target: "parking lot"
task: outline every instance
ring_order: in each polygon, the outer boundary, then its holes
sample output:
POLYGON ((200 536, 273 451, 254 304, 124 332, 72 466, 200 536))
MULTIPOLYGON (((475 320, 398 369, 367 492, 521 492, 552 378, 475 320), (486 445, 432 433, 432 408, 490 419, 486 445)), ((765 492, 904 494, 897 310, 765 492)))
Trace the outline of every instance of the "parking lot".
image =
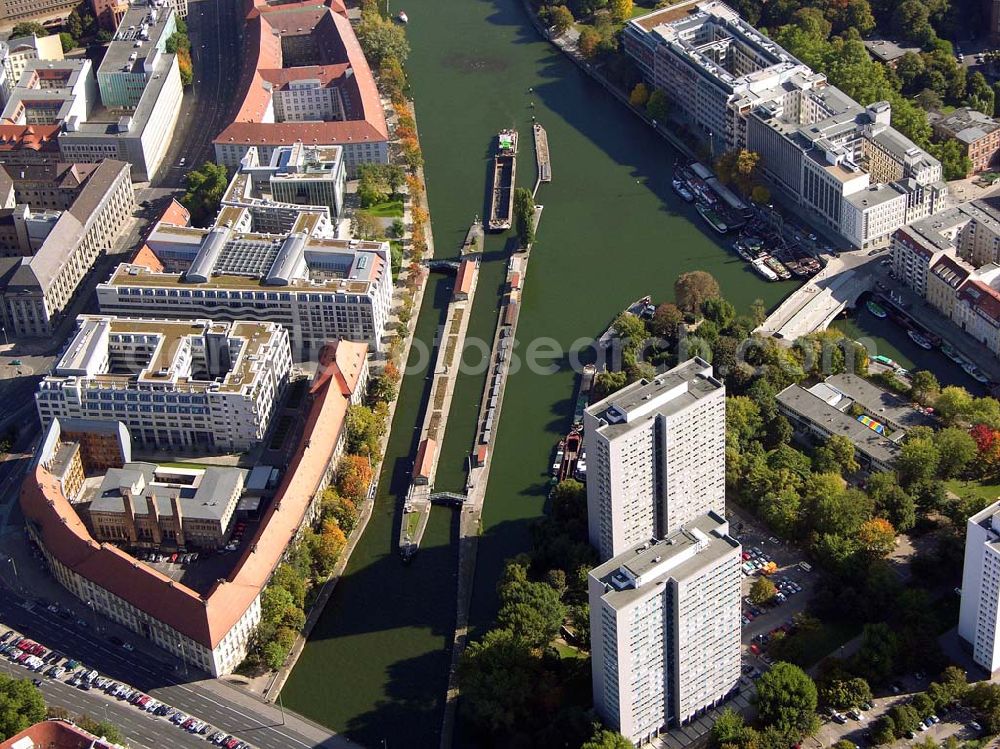
MULTIPOLYGON (((729 516, 732 531, 744 547, 744 564, 755 562, 762 567, 770 563, 774 564, 769 577, 779 589, 780 594, 773 604, 757 607, 747 602, 751 587, 761 574, 760 567, 751 574, 744 574, 742 586, 743 610, 743 645, 748 657, 759 655, 751 651, 751 645, 762 636, 791 622, 794 616, 806 609, 815 585, 816 573, 806 571, 800 566, 805 560, 803 553, 796 547, 773 536, 757 521, 748 514, 730 504, 729 516)), ((761 660, 760 665, 766 665, 766 660, 761 660)))
MULTIPOLYGON (((0 635, 0 657, 5 665, 4 671, 11 672, 11 667, 23 669, 24 674, 12 673, 13 677, 27 675, 53 705, 65 706, 75 715, 80 704, 100 705, 104 717, 109 717, 108 708, 117 701, 121 706, 131 706, 131 713, 127 719, 117 718, 115 722, 140 740, 155 736, 170 723, 191 737, 180 741, 180 736, 164 736, 154 743, 159 746, 190 746, 192 740, 199 739, 194 745, 210 743, 230 749, 252 749, 251 745, 214 728, 204 721, 184 713, 125 683, 103 676, 96 670, 41 643, 26 637, 14 630, 4 630, 0 635), (98 697, 98 702, 84 700, 74 695, 83 693, 98 697), (64 698, 52 701, 51 694, 60 695, 64 698)), ((73 615, 52 603, 48 608, 48 614, 72 619, 73 615)), ((112 637, 125 652, 134 652, 134 647, 128 642, 112 637)))
MULTIPOLYGON (((921 674, 919 679, 911 675, 894 683, 888 694, 876 695, 872 709, 860 714, 860 719, 843 715, 840 721, 824 717, 820 730, 803 746, 828 747, 841 740, 846 740, 863 749, 875 746, 871 739, 872 727, 892 706, 906 704, 914 694, 926 690, 930 680, 926 675, 921 674)), ((934 715, 939 720, 912 733, 912 737, 904 737, 887 746, 899 749, 916 745, 930 738, 940 744, 953 735, 959 742, 980 739, 982 732, 971 711, 962 706, 934 715)))

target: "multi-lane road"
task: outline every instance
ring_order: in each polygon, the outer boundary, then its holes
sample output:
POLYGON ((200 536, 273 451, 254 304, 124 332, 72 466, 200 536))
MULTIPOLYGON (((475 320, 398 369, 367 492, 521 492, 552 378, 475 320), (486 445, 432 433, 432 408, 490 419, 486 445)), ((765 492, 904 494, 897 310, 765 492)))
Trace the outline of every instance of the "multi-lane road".
MULTIPOLYGON (((92 617, 64 619, 51 613, 38 603, 30 602, 18 595, 5 591, 0 598, 0 628, 11 628, 44 645, 83 662, 106 676, 141 690, 160 701, 262 749, 307 749, 318 748, 341 749, 357 745, 278 706, 267 704, 249 694, 217 680, 207 679, 198 680, 175 672, 175 665, 163 662, 137 650, 131 653, 110 642, 111 635, 136 642, 136 635, 107 621, 96 620, 92 617)), ((74 712, 89 712, 95 717, 103 717, 105 705, 117 723, 123 709, 129 714, 121 726, 136 743, 151 746, 209 746, 203 739, 191 737, 168 723, 93 692, 83 692, 43 679, 43 690, 48 698, 74 712)), ((23 676, 30 674, 18 666, 11 666, 23 676)))
POLYGON ((238 94, 242 56, 242 21, 239 0, 190 0, 187 22, 192 48, 194 83, 185 92, 178 123, 166 155, 153 181, 158 187, 183 187, 186 172, 214 158, 212 141, 231 120, 238 94))
POLYGON ((126 703, 111 698, 99 691, 82 691, 69 685, 64 681, 38 676, 4 658, 0 658, 0 672, 15 678, 38 678, 42 680, 41 690, 48 706, 65 708, 73 718, 82 714, 87 715, 96 720, 107 720, 119 727, 133 748, 140 747, 165 747, 169 749, 205 749, 206 743, 202 737, 193 736, 162 719, 151 716, 126 703))

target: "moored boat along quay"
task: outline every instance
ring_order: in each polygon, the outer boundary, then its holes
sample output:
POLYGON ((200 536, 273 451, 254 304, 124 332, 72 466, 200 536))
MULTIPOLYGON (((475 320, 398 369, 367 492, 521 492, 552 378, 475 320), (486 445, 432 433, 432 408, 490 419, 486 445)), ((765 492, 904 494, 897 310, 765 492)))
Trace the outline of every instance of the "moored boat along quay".
POLYGON ((549 153, 547 133, 542 125, 536 121, 532 125, 534 141, 536 161, 536 170, 537 174, 536 181, 532 194, 535 197, 541 183, 551 182, 552 178, 551 162, 549 153))
POLYGON ((410 485, 404 500, 399 533, 398 548, 404 561, 409 561, 416 553, 428 522, 432 501, 461 502, 461 495, 446 493, 433 494, 434 481, 440 456, 439 448, 444 438, 477 285, 482 237, 482 225, 477 220, 471 226, 463 246, 463 255, 457 269, 456 281, 443 326, 439 329, 434 367, 430 376, 433 380, 430 397, 426 405, 417 452, 414 458, 410 485))
POLYGON ((518 132, 512 129, 503 129, 497 135, 496 153, 493 159, 493 171, 489 201, 489 214, 488 226, 490 231, 502 231, 510 228, 513 218, 513 208, 514 188, 516 177, 516 158, 518 142, 518 132))

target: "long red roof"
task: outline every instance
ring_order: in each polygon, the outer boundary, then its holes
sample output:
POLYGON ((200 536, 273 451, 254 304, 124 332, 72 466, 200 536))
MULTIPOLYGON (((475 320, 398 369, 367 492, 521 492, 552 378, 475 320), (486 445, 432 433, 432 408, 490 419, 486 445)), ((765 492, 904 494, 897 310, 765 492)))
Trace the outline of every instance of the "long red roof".
POLYGON ((376 83, 350 22, 334 5, 305 2, 279 5, 256 4, 247 17, 244 64, 240 84, 244 92, 242 102, 234 119, 215 139, 216 144, 237 143, 249 145, 282 145, 296 142, 343 145, 348 143, 384 141, 388 139, 388 130, 376 83), (273 86, 281 86, 291 80, 317 77, 342 88, 346 120, 330 122, 263 122, 271 100, 273 86), (306 32, 314 36, 326 59, 309 66, 284 68, 280 35, 295 36, 306 32))
MULTIPOLYGON (((353 372, 344 377, 337 374, 310 392, 313 399, 298 446, 269 509, 229 577, 216 583, 205 596, 149 567, 111 544, 100 544, 93 538, 61 490, 59 481, 39 463, 23 483, 20 500, 22 511, 35 525, 47 550, 67 567, 200 644, 213 650, 244 614, 269 579, 303 521, 311 501, 323 481, 341 435, 351 397, 342 385, 358 383, 353 372)), ((344 347, 343 356, 357 354, 353 347, 344 347)), ((334 373, 337 367, 335 359, 327 370, 334 373)))

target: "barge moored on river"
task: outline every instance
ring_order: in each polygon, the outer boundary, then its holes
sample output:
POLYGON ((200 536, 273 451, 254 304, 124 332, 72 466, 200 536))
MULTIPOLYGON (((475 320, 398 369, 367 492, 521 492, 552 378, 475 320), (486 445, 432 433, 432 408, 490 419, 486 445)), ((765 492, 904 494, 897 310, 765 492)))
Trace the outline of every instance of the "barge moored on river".
POLYGON ((516 159, 518 135, 514 129, 505 129, 498 133, 497 151, 493 159, 493 175, 490 199, 488 227, 490 231, 502 231, 511 228, 513 210, 513 198, 516 170, 516 159))

